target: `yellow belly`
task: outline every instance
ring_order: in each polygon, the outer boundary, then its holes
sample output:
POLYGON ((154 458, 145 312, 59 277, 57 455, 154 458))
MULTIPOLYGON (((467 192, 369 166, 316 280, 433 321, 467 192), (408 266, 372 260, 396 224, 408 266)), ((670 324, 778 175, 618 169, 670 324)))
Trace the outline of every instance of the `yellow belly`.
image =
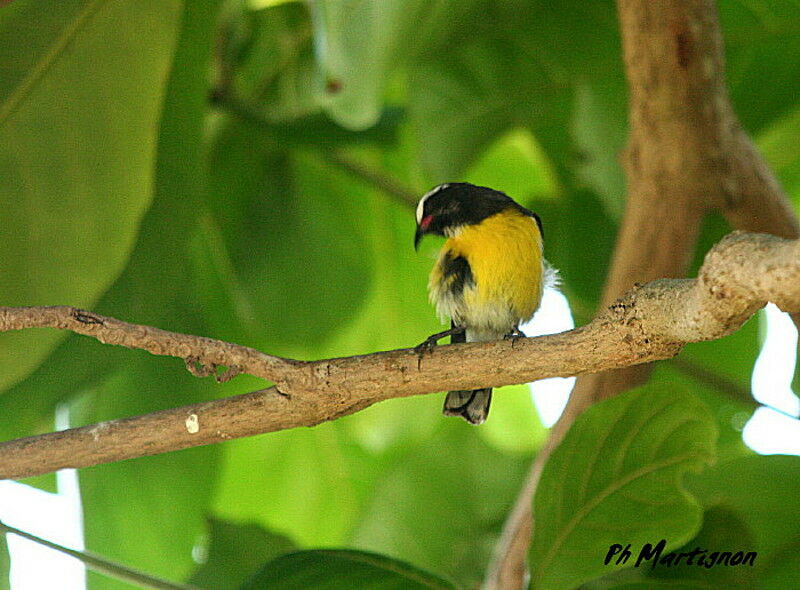
POLYGON ((532 317, 541 302, 543 275, 542 238, 535 219, 512 210, 508 210, 488 218, 478 224, 464 227, 460 232, 445 243, 438 262, 432 270, 429 283, 430 295, 439 313, 468 328, 468 340, 482 340, 498 338, 532 317), (468 261, 475 285, 465 287, 460 297, 452 291, 452 281, 445 280, 442 264, 448 253, 453 257, 462 256, 468 261))

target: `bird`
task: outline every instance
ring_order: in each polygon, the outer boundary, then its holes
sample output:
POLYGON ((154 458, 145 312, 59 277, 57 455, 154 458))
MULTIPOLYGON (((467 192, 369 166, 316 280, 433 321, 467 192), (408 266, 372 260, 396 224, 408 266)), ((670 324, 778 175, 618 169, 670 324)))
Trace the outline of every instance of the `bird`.
MULTIPOLYGON (((451 336, 451 343, 491 341, 506 338, 515 340, 526 335, 519 330, 520 325, 530 320, 540 305, 545 284, 554 273, 544 259, 542 223, 538 215, 515 202, 512 198, 500 191, 463 182, 439 184, 420 198, 416 208, 415 251, 425 235, 432 234, 447 238, 429 275, 428 288, 429 297, 442 321, 450 320, 451 329, 432 335, 415 348, 420 358, 446 336, 451 336)), ((472 390, 449 391, 446 396, 442 413, 448 416, 460 416, 473 425, 483 424, 488 416, 492 395, 491 387, 472 390)))

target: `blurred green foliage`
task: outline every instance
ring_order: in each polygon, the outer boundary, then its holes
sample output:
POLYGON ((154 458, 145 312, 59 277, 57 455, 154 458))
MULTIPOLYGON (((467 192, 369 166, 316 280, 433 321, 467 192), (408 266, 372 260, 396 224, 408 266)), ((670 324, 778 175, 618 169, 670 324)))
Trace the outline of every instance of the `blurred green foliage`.
POLYGON ((10 590, 10 581, 9 577, 10 567, 10 561, 7 543, 7 539, 5 534, 0 534, 0 590, 10 590))
MULTIPOLYGON (((439 327, 425 294, 432 249, 414 254, 412 200, 440 181, 462 179, 504 190, 544 218, 547 257, 561 270, 564 291, 580 324, 595 312, 624 204, 624 180, 616 159, 626 137, 626 92, 613 2, 325 0, 309 3, 257 0, 63 0, 43 9, 35 0, 18 0, 0 9, 0 304, 9 305, 73 304, 134 322, 219 338, 296 358, 318 358, 413 346, 439 327)), ((491 421, 478 429, 440 416, 438 395, 388 401, 332 423, 81 471, 87 549, 154 574, 216 588, 239 586, 261 565, 292 548, 352 548, 384 554, 351 564, 345 552, 296 553, 265 566, 257 579, 275 586, 321 580, 345 587, 365 578, 400 588, 409 576, 425 587, 449 586, 416 566, 471 587, 481 580, 502 524, 545 434, 523 387, 498 392, 491 421)), ((792 505, 794 458, 756 458, 742 446, 736 418, 756 407, 746 392, 758 343, 755 321, 725 340, 686 347, 683 364, 663 364, 648 387, 595 408, 568 438, 545 472, 535 507, 538 517, 551 524, 530 551, 533 565, 548 561, 535 577, 538 587, 566 587, 607 573, 604 583, 646 584, 599 566, 614 535, 640 539, 669 537, 672 548, 692 537, 726 540, 725 530, 752 541, 770 564, 749 573, 768 589, 800 568, 790 543, 800 532, 786 509, 792 505), (674 463, 644 479, 645 492, 671 501, 646 508, 626 494, 577 496, 570 484, 585 477, 589 491, 605 493, 626 471, 651 467, 657 459, 674 463), (719 466, 692 479, 697 500, 682 487, 681 473, 716 454, 719 466), (588 498, 597 499, 598 523, 578 519, 567 532, 561 510, 586 511, 588 498), (698 377, 697 367, 722 378, 728 388, 698 377)), ((190 376, 179 361, 101 345, 89 339, 50 330, 0 334, 0 439, 52 430, 55 406, 66 405, 75 426, 258 389, 260 381, 244 376, 222 386, 190 376)), ((800 200, 800 7, 794 2, 721 2, 731 95, 744 125, 755 137, 796 205, 800 200)), ((705 226, 697 258, 729 228, 717 217, 705 226)), ((124 583, 91 576, 92 588, 128 588, 124 583)))

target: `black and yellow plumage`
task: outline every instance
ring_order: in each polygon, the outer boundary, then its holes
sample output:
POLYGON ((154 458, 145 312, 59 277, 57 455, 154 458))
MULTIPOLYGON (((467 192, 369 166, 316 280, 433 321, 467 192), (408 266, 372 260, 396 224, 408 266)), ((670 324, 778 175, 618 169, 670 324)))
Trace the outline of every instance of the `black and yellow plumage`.
MULTIPOLYGON (((436 234, 448 237, 429 276, 429 295, 441 318, 451 320, 451 329, 431 337, 422 346, 429 346, 442 337, 450 334, 452 342, 477 342, 522 336, 518 326, 532 318, 541 301, 545 275, 541 222, 536 214, 519 205, 502 192, 466 183, 449 183, 436 187, 421 198, 417 206, 415 248, 424 234, 436 234)), ((443 410, 446 415, 461 416, 474 425, 486 421, 491 401, 491 388, 448 392, 443 410)))

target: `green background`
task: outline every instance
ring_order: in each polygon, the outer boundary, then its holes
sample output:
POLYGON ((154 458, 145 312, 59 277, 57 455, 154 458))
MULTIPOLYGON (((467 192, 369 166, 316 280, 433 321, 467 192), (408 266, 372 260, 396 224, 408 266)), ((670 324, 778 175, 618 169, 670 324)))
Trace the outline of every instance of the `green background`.
MULTIPOLYGON (((425 293, 434 245, 413 252, 413 200, 441 181, 466 180, 503 190, 543 217, 547 257, 558 269, 578 324, 596 310, 623 208, 624 180, 617 159, 627 134, 626 95, 615 6, 609 1, 347 0, 314 2, 134 0, 67 0, 46 3, 18 0, 0 8, 0 305, 72 304, 136 323, 224 339, 293 358, 314 359, 413 346, 440 327, 425 293), (376 174, 353 173, 352 162, 376 174)), ((475 586, 479 581, 532 458, 546 437, 524 388, 499 391, 489 423, 478 428, 440 417, 440 395, 391 400, 335 422, 84 470, 80 473, 87 549, 153 574, 210 588, 347 587, 357 580, 382 588, 475 586), (323 548, 338 551, 289 555, 263 566, 288 551, 323 548)), ((796 457, 757 457, 743 446, 736 416, 757 406, 747 394, 736 397, 695 380, 681 364, 661 364, 649 385, 593 409, 576 427, 547 466, 535 504, 536 516, 549 524, 531 548, 535 587, 566 587, 606 576, 596 587, 640 584, 647 572, 616 571, 601 564, 611 537, 597 535, 598 526, 634 541, 668 538, 670 549, 702 541, 725 547, 747 541, 763 565, 749 572, 712 570, 671 572, 670 583, 776 588, 800 569, 794 545, 800 526, 789 509, 796 497, 796 457), (663 410, 657 420, 639 421, 655 407, 663 410)), ((223 385, 188 375, 180 361, 107 346, 61 331, 0 333, 0 440, 52 431, 55 406, 67 406, 75 426, 251 391, 263 383, 245 376, 223 385)), ((730 91, 735 108, 794 202, 800 201, 800 5, 789 0, 720 2, 730 91)), ((729 338, 686 348, 683 357, 746 392, 759 341, 757 319, 729 338)), ((705 226, 697 258, 730 228, 715 216, 705 226)), ((127 584, 91 574, 91 588, 128 588, 127 584)), ((53 486, 52 478, 36 478, 35 485, 53 486)), ((8 568, 0 544, 0 570, 8 568)))

